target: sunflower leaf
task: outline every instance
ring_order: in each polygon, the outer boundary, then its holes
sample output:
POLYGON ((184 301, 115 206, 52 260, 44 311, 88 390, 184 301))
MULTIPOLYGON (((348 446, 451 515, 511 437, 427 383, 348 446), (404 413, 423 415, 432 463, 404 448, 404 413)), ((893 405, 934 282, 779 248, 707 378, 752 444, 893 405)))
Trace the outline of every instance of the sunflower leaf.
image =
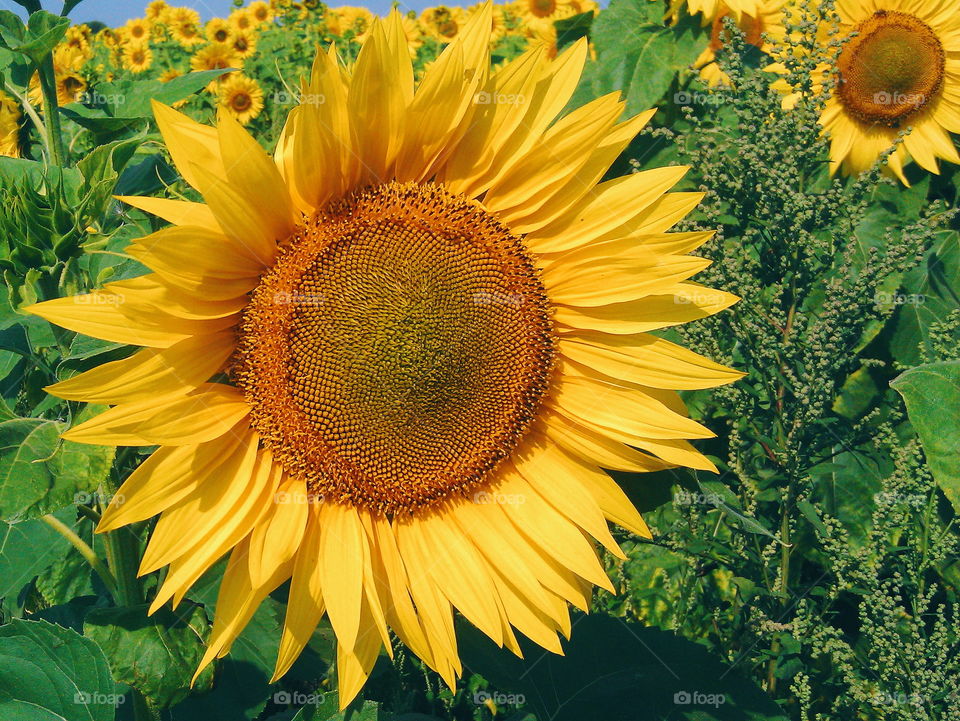
MULTIPOLYGON (((148 604, 139 606, 95 609, 86 614, 84 621, 84 634, 96 641, 105 654, 114 677, 119 681, 130 685, 142 693, 150 707, 156 710, 164 709, 184 699, 190 692, 190 681, 204 652, 203 641, 208 631, 208 622, 201 606, 189 604, 178 608, 176 613, 165 608, 151 616, 147 616, 148 604)), ((199 693, 209 688, 212 682, 212 669, 207 669, 198 679, 195 689, 199 693)))
MULTIPOLYGON (((48 524, 38 518, 16 522, 0 521, 0 598, 15 599, 21 590, 35 577, 47 570, 59 556, 63 555, 69 547, 68 542, 48 524)), ((75 518, 75 513, 71 510, 66 510, 54 515, 60 520, 69 525, 75 518)))
POLYGON ((891 386, 903 396, 909 417, 921 440, 928 465, 935 480, 956 511, 960 514, 960 360, 918 366, 903 373, 891 382, 891 386))

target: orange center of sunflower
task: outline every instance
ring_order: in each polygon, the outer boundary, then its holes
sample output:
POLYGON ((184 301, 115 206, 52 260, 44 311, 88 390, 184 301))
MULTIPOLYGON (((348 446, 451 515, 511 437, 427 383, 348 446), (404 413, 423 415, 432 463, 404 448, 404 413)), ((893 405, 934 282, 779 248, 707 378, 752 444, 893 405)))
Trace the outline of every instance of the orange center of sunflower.
POLYGON ((857 35, 845 44, 838 59, 840 81, 837 87, 838 97, 852 115, 867 123, 878 123, 895 127, 921 109, 939 93, 944 78, 945 54, 941 42, 929 26, 914 16, 900 12, 879 10, 855 28, 857 35))
POLYGON ((553 14, 556 10, 556 0, 531 0, 529 6, 531 14, 537 17, 547 17, 553 14))
POLYGON ((478 205, 433 185, 391 183, 363 190, 324 209, 284 245, 277 262, 254 291, 244 316, 232 375, 250 403, 252 424, 280 464, 295 476, 305 478, 312 493, 390 514, 408 512, 479 487, 520 441, 535 416, 548 385, 556 349, 546 293, 521 241, 478 205))
POLYGON ((230 99, 230 104, 233 110, 238 113, 242 113, 250 109, 252 102, 252 98, 247 93, 241 92, 235 92, 230 99))

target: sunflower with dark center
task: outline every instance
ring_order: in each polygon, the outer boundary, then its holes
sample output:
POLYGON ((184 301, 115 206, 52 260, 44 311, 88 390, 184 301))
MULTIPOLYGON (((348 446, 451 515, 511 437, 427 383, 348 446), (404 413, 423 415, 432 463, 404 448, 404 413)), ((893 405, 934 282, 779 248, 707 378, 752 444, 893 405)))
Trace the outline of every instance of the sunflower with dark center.
POLYGON ((230 554, 202 667, 226 653, 265 596, 290 580, 287 612, 275 673, 286 673, 325 614, 336 635, 340 703, 344 706, 358 693, 383 646, 392 655, 391 631, 453 687, 462 670, 453 623, 454 609, 502 646, 519 653, 516 630, 553 652, 571 631, 568 602, 587 610, 593 584, 613 591, 594 544, 624 557, 608 528, 608 520, 644 537, 651 535, 636 509, 604 469, 642 473, 680 465, 713 471, 715 466, 688 441, 713 435, 688 417, 676 391, 734 382, 740 374, 650 333, 724 310, 737 298, 688 281, 710 261, 688 254, 711 237, 707 232, 667 232, 700 201, 702 193, 668 193, 687 169, 673 166, 599 182, 653 112, 621 120, 625 104, 613 93, 561 116, 578 83, 588 48, 581 40, 551 61, 536 47, 491 75, 488 38, 492 8, 486 4, 415 83, 401 16, 374 21, 351 73, 343 70, 334 51, 318 55, 302 97, 325 99, 293 109, 272 157, 226 112, 213 129, 155 103, 156 119, 176 167, 206 202, 127 196, 123 201, 173 223, 126 250, 152 272, 81 296, 38 303, 30 311, 63 327, 111 341, 146 346, 132 356, 63 380, 47 389, 59 397, 114 406, 64 434, 79 443, 160 447, 126 480, 98 526, 104 532, 159 515, 139 572, 168 568, 151 608, 179 603, 211 564, 230 554), (481 96, 523 98, 517 103, 478 103, 481 96))
POLYGON ((835 68, 821 67, 814 87, 823 85, 823 79, 831 75, 837 80, 832 95, 827 101, 820 120, 831 139, 831 171, 841 168, 848 174, 857 174, 871 167, 882 154, 890 150, 900 132, 908 131, 888 160, 888 170, 907 183, 902 167, 912 159, 927 171, 939 173, 938 158, 960 163, 951 133, 960 133, 960 0, 931 3, 924 0, 838 0, 836 7, 843 43, 835 68))

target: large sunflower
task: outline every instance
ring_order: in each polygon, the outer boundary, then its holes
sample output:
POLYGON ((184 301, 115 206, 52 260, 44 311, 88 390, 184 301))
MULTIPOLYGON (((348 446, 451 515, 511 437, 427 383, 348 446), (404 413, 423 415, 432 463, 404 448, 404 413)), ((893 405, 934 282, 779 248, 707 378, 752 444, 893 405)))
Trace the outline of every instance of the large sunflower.
POLYGON ((452 686, 461 670, 453 624, 454 608, 498 643, 519 652, 514 629, 554 652, 571 629, 566 602, 587 609, 593 583, 611 590, 593 540, 623 558, 606 521, 649 537, 644 521, 603 468, 645 472, 675 465, 714 468, 687 440, 713 435, 687 416, 675 390, 704 388, 736 380, 739 374, 649 332, 704 317, 731 305, 737 298, 687 281, 709 262, 687 254, 711 234, 666 232, 699 202, 702 193, 666 193, 686 171, 673 166, 597 183, 653 112, 618 121, 625 105, 612 93, 556 119, 576 88, 588 47, 580 40, 550 62, 535 48, 489 77, 488 5, 430 66, 416 90, 407 43, 396 11, 373 29, 349 74, 332 53, 317 56, 304 98, 325 98, 292 110, 273 158, 229 115, 212 129, 156 103, 156 119, 176 166, 206 203, 131 196, 122 200, 174 224, 129 246, 128 252, 153 272, 82 296, 38 303, 30 311, 68 329, 145 349, 49 387, 55 396, 115 406, 64 434, 79 443, 160 447, 125 482, 98 526, 107 531, 160 514, 139 570, 144 574, 169 566, 151 610, 181 599, 217 558, 230 553, 203 667, 226 652, 265 596, 290 578, 287 611, 275 674, 285 674, 325 613, 336 635, 341 706, 356 696, 392 631, 452 686))
MULTIPOLYGON (((883 153, 891 148, 902 131, 911 128, 888 160, 888 169, 906 183, 903 167, 911 158, 928 171, 938 174, 938 157, 959 164, 960 158, 949 133, 960 133, 960 0, 931 3, 920 0, 837 0, 836 12, 840 19, 840 38, 845 39, 835 67, 819 66, 813 79, 815 90, 823 87, 828 76, 836 76, 836 84, 819 119, 831 141, 831 173, 840 168, 847 174, 857 174, 871 167, 883 153)), ((799 96, 791 93, 784 102, 789 107, 799 96)), ((770 67, 773 71, 783 72, 781 63, 770 67)), ((780 80, 780 87, 789 93, 789 87, 780 80)))

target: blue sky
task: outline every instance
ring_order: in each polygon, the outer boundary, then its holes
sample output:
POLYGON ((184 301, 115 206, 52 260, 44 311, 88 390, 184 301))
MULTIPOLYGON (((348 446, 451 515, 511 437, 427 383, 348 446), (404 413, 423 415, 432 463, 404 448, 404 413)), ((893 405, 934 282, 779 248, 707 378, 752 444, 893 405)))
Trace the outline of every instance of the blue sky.
MULTIPOLYGON (((71 18, 76 22, 99 20, 111 26, 121 25, 131 18, 141 16, 149 0, 84 0, 71 12, 71 18)), ((225 17, 233 7, 233 0, 167 0, 172 5, 185 5, 196 9, 205 20, 215 17, 225 17)), ((335 6, 343 4, 363 5, 380 14, 386 14, 392 6, 391 0, 331 0, 328 4, 335 6)), ((403 7, 418 10, 435 5, 441 4, 442 0, 404 0, 403 7)), ((62 7, 62 0, 41 0, 42 8, 58 14, 62 7)), ((0 0, 0 9, 12 10, 23 16, 24 9, 11 0, 0 0)))

